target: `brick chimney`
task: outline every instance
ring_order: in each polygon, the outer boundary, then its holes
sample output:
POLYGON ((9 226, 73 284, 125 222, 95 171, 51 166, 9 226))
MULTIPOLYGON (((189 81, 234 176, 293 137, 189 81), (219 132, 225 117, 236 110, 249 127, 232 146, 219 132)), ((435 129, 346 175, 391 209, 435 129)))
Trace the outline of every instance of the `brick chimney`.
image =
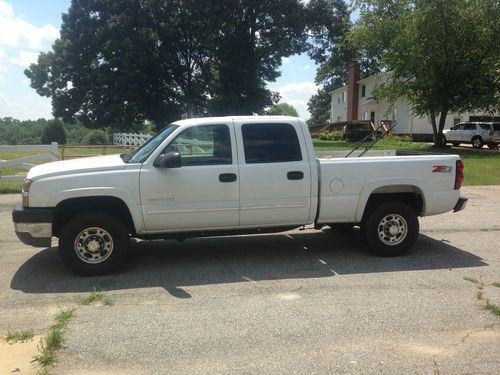
POLYGON ((360 78, 360 65, 356 62, 349 65, 348 78, 348 90, 347 113, 347 121, 358 120, 358 113, 359 91, 359 85, 357 82, 360 78))

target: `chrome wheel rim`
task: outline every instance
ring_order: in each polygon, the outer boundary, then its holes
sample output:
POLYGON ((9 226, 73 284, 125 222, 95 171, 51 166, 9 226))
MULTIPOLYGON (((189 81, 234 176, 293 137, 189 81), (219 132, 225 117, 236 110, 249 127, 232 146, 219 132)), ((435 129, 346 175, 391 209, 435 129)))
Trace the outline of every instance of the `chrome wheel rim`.
POLYGON ((407 235, 408 231, 408 226, 406 220, 401 216, 397 214, 389 214, 384 217, 380 222, 378 226, 378 234, 379 238, 384 244, 392 246, 397 245, 403 242, 407 235))
POLYGON ((91 227, 83 230, 76 237, 74 244, 74 249, 79 259, 88 264, 96 264, 104 262, 105 260, 109 258, 113 251, 114 245, 112 236, 104 229, 96 227, 91 227))
POLYGON ((481 141, 480 140, 476 138, 475 140, 474 138, 473 145, 477 148, 479 148, 481 144, 481 141))

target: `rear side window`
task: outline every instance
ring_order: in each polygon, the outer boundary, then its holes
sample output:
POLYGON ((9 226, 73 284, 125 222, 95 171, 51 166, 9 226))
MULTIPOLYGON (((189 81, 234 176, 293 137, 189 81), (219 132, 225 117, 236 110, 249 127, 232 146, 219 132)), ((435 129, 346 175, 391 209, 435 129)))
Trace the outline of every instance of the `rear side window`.
POLYGON ((497 124, 493 124, 493 128, 495 132, 500 131, 500 123, 495 123, 497 124))
POLYGON ((242 132, 245 158, 246 164, 265 163, 290 162, 302 160, 301 150, 297 134, 293 126, 289 124, 244 124, 242 127, 242 132))
POLYGON ((490 130, 491 128, 489 124, 480 124, 481 129, 486 130, 490 130))

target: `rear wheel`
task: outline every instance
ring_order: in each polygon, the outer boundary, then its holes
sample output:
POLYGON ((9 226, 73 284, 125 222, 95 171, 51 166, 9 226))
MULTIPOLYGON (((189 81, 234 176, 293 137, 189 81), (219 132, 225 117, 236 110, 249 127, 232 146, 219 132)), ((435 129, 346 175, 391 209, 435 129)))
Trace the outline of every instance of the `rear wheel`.
POLYGON ((483 146, 483 140, 478 136, 474 136, 471 141, 473 148, 477 149, 481 149, 483 146))
POLYGON ((382 201, 372 208, 365 219, 362 227, 364 236, 371 251, 376 254, 382 256, 398 256, 404 254, 413 245, 417 238, 419 230, 419 224, 416 212, 409 206, 403 202, 395 201, 382 201))
POLYGON ((68 222, 61 232, 59 244, 59 249, 60 255, 63 261, 67 266, 78 274, 87 276, 107 274, 117 269, 126 260, 129 244, 129 238, 127 228, 119 219, 114 216, 104 212, 89 213, 91 212, 78 215, 68 222))

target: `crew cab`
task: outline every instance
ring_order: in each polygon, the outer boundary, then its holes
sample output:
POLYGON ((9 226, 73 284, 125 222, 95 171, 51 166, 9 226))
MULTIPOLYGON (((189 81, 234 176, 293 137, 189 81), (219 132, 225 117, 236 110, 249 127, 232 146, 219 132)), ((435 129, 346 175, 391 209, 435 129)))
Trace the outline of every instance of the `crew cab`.
POLYGON ((420 155, 325 159, 316 159, 307 125, 302 119, 282 116, 250 116, 189 119, 173 122, 132 153, 53 162, 33 167, 28 173, 22 192, 22 202, 12 211, 16 234, 24 244, 41 247, 51 246, 52 237, 59 237, 59 252, 65 264, 78 273, 86 275, 109 273, 121 265, 126 258, 131 237, 143 239, 183 239, 188 237, 258 233, 283 231, 310 224, 319 229, 326 225, 334 227, 358 225, 370 249, 381 256, 400 255, 410 248, 417 238, 419 230, 418 217, 462 210, 468 199, 459 196, 464 166, 457 155, 420 155))

